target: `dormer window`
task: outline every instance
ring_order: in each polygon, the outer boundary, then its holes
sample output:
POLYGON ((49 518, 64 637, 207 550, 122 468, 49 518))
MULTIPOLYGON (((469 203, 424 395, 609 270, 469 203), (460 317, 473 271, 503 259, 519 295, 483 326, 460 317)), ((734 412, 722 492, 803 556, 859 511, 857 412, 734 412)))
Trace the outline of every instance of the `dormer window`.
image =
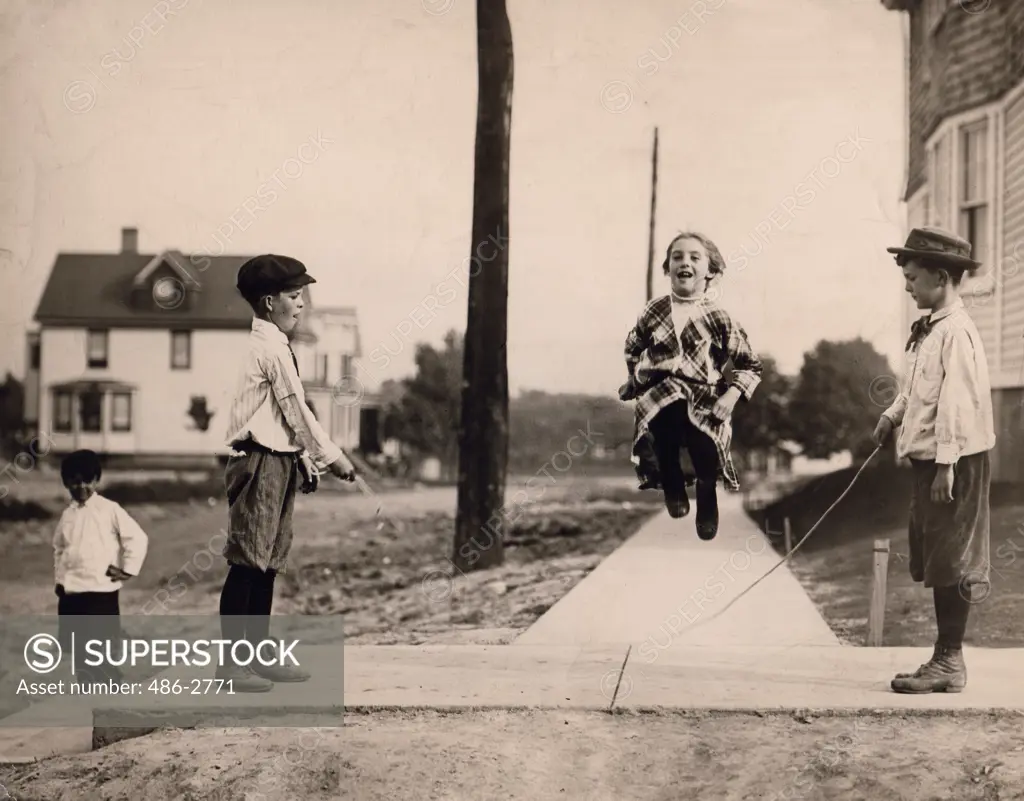
POLYGON ((188 259, 176 251, 167 251, 149 260, 148 264, 136 275, 132 283, 132 298, 133 306, 140 310, 171 312, 190 308, 194 294, 201 289, 200 283, 191 273, 188 267, 188 259))

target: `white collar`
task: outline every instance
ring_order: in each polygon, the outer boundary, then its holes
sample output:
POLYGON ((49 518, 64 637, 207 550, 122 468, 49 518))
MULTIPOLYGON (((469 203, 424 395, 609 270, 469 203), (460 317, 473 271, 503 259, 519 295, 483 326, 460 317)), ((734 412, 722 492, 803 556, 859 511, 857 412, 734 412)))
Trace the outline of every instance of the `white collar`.
POLYGON ((933 312, 928 315, 929 324, 932 324, 952 314, 959 309, 965 307, 962 298, 957 298, 952 304, 937 311, 933 312))
POLYGON ((73 497, 69 502, 70 509, 87 509, 95 506, 99 503, 95 500, 100 497, 98 491, 94 491, 92 495, 83 504, 79 504, 73 497))
POLYGON ((286 344, 290 344, 287 335, 273 323, 254 317, 251 329, 254 332, 286 344))

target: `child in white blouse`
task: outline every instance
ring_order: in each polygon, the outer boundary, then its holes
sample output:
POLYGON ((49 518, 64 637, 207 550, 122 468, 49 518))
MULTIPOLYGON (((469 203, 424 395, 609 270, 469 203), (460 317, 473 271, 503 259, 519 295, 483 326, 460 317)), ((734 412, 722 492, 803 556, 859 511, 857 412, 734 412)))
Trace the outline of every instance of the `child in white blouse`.
POLYGON ((76 632, 75 651, 76 673, 118 680, 121 672, 110 665, 94 670, 83 669, 85 639, 116 640, 120 638, 120 615, 119 592, 125 581, 138 575, 144 562, 148 547, 148 537, 136 521, 117 503, 97 493, 97 486, 102 475, 100 459, 94 451, 80 450, 68 455, 61 463, 61 479, 72 500, 59 519, 53 539, 55 580, 55 591, 58 598, 59 631, 62 648, 69 646, 72 632, 76 632))

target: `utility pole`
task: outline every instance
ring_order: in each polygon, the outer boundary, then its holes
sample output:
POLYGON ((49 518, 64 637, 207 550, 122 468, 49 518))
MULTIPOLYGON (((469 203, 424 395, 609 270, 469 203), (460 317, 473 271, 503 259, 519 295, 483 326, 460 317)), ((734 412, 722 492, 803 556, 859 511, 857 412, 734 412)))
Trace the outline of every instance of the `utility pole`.
POLYGON ((510 141, 513 79, 512 34, 505 0, 476 0, 478 78, 478 106, 476 128, 472 234, 459 439, 458 498, 452 564, 463 573, 502 564, 505 522, 503 510, 508 451, 507 301, 508 279, 510 141))
POLYGON ((649 229, 649 245, 646 290, 646 300, 650 301, 653 297, 654 262, 655 242, 655 228, 657 185, 658 153, 658 128, 655 126, 654 133, 652 163, 652 175, 651 198, 649 229))

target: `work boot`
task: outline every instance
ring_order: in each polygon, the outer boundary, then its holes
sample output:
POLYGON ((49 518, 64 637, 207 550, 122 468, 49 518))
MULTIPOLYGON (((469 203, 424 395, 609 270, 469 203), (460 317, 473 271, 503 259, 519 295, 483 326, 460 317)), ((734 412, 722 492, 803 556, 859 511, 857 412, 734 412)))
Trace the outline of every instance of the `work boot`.
POLYGON ((967 672, 961 648, 953 648, 937 646, 933 660, 921 666, 915 675, 894 678, 891 683, 892 690, 897 693, 920 694, 936 692, 960 692, 965 688, 967 681, 967 672))
POLYGON ((920 677, 923 671, 935 662, 940 653, 940 648, 938 644, 936 644, 933 649, 933 654, 927 661, 918 667, 916 671, 909 673, 903 672, 895 674, 895 679, 903 679, 920 677))
POLYGON ((664 499, 665 505, 671 517, 677 519, 685 517, 690 513, 690 503, 685 488, 683 488, 681 494, 677 495, 668 491, 665 492, 664 499))
POLYGON ((229 684, 225 692, 246 693, 252 693, 267 692, 274 688, 273 682, 257 675, 249 667, 232 664, 218 666, 215 674, 215 678, 229 684))
POLYGON ((279 665, 266 666, 259 664, 254 664, 250 667, 255 675, 275 683, 289 683, 304 682, 310 679, 311 675, 309 672, 297 666, 279 665))
POLYGON ((706 541, 714 539, 718 531, 719 518, 716 486, 714 482, 709 482, 698 479, 696 483, 696 496, 697 504, 696 527, 699 538, 706 541))

